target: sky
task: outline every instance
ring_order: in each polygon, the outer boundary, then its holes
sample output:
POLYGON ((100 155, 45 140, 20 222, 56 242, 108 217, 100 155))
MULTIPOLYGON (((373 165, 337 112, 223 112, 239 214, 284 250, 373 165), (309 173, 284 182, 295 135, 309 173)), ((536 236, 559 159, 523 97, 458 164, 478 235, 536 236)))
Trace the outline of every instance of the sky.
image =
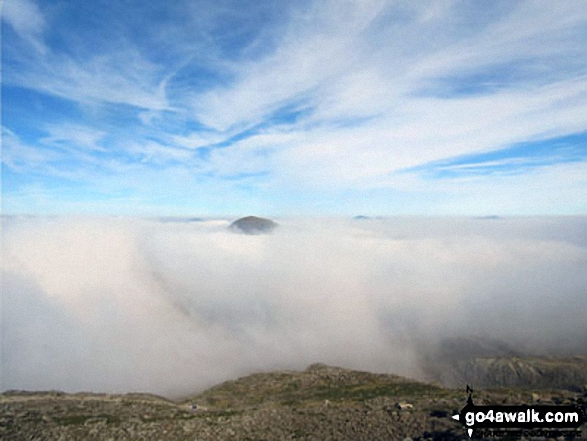
POLYGON ((2 8, 2 211, 9 214, 202 215, 250 214, 271 215, 567 215, 587 213, 587 9, 583 1, 468 1, 234 0, 160 1, 4 0, 2 8))

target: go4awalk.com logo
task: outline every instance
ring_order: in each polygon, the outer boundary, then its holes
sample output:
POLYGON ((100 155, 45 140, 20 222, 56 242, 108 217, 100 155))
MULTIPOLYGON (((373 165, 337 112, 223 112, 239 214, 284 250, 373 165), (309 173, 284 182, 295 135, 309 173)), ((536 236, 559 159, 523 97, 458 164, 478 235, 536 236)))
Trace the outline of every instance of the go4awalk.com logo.
POLYGON ((579 435, 578 428, 583 424, 584 418, 583 411, 579 406, 571 405, 541 405, 537 406, 519 405, 512 406, 474 405, 472 397, 473 389, 467 385, 468 400, 466 406, 457 414, 451 417, 460 422, 465 428, 469 436, 478 435, 483 437, 520 435, 527 436, 569 436, 574 437, 579 435))

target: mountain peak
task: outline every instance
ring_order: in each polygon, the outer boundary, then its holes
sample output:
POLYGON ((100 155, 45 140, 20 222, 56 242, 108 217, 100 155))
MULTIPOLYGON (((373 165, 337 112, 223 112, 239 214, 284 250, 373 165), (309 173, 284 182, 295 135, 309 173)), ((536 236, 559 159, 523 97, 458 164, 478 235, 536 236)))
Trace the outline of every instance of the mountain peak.
POLYGON ((254 235, 255 234, 261 234, 268 233, 274 229, 279 225, 272 220, 255 216, 246 216, 235 221, 230 225, 230 229, 238 231, 242 233, 254 235))

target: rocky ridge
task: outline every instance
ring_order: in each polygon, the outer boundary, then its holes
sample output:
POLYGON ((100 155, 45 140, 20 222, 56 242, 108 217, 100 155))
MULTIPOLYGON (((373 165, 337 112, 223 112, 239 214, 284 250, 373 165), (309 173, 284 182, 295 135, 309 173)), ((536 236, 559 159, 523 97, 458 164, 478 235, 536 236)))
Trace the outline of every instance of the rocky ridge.
POLYGON ((587 356, 577 356, 564 358, 542 357, 528 357, 514 356, 512 357, 478 357, 470 359, 457 360, 447 369, 442 369, 436 379, 443 384, 452 387, 467 383, 474 384, 478 387, 486 388, 491 387, 549 389, 564 389, 580 391, 587 391, 587 356))

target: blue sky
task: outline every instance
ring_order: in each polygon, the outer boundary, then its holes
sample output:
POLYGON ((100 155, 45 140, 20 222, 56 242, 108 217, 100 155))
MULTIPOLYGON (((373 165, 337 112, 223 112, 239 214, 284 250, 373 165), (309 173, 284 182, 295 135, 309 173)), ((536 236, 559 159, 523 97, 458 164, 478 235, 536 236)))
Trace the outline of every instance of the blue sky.
POLYGON ((4 0, 2 15, 2 206, 4 213, 74 213, 140 215, 357 215, 480 215, 587 214, 587 10, 583 1, 307 1, 68 1, 4 0))

